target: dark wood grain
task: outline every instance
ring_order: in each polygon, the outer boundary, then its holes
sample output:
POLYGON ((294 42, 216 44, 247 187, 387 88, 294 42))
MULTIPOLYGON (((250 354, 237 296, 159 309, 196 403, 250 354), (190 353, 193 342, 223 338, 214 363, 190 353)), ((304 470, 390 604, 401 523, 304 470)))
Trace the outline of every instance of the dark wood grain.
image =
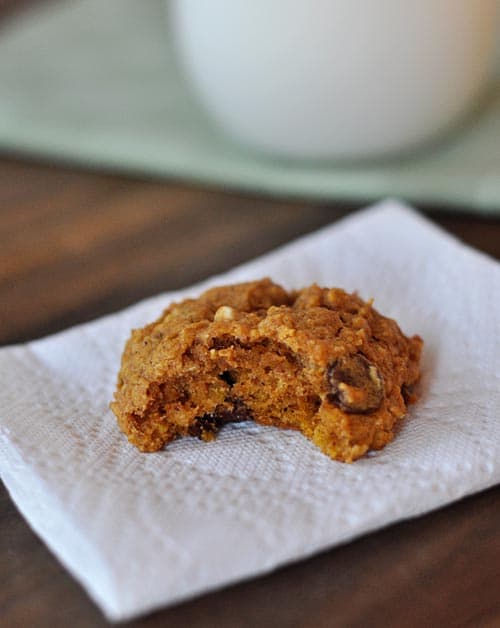
MULTIPOLYGON (((6 159, 0 161, 0 344, 25 341, 100 316, 158 292, 184 286, 224 270, 337 219, 357 208, 357 204, 287 202, 205 188, 131 178, 6 159)), ((500 626, 500 489, 496 488, 424 517, 389 528, 258 579, 242 583, 132 622, 130 626, 213 627, 256 626, 313 627, 348 626, 500 626)), ((30 530, 3 489, 0 495, 0 616, 5 626, 107 626, 97 608, 30 530)), ((500 222, 464 214, 447 214, 427 208, 432 219, 456 236, 495 257, 500 258, 500 222)))

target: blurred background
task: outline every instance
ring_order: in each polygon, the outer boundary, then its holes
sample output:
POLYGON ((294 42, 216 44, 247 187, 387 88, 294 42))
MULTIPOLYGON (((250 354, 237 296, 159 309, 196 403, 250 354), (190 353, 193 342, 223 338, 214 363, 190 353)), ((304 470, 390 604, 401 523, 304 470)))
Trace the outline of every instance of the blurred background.
POLYGON ((127 0, 94 0, 10 2, 6 2, 0 34, 0 150, 115 171, 176 179, 289 198, 367 201, 388 196, 497 214, 500 198, 500 73, 498 0, 471 3, 466 0, 424 0, 418 3, 348 1, 260 0, 255 2, 151 0, 145 4, 127 0))

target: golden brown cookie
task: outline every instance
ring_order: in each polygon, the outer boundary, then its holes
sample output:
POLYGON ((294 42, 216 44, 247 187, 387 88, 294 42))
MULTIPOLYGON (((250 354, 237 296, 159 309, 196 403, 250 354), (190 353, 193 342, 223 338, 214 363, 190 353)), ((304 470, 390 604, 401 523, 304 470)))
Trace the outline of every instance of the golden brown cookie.
POLYGON ((211 289, 198 298, 171 305, 158 320, 142 329, 134 330, 125 348, 112 409, 128 439, 142 451, 156 451, 175 438, 191 435, 211 441, 224 423, 251 419, 261 424, 299 430, 325 453, 335 459, 352 462, 370 449, 379 449, 393 439, 395 423, 404 416, 411 389, 418 379, 422 340, 417 336, 409 338, 403 335, 395 321, 381 315, 368 303, 337 288, 320 288, 316 284, 291 294, 268 279, 211 289))

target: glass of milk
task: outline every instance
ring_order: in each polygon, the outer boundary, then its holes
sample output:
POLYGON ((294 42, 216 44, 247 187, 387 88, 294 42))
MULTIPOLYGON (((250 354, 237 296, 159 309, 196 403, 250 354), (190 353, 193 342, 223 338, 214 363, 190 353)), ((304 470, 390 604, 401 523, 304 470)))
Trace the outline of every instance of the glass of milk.
POLYGON ((294 158, 365 158, 411 149, 446 131, 469 111, 488 81, 495 45, 495 17, 498 0, 172 0, 169 4, 176 45, 180 61, 202 103, 219 126, 234 139, 268 153, 294 158))

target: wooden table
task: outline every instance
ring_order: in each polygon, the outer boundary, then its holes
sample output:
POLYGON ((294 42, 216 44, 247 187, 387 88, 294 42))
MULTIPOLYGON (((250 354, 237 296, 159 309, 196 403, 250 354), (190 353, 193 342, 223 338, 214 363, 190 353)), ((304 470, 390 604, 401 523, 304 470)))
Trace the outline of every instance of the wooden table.
MULTIPOLYGON (((26 341, 108 313, 155 293, 185 286, 244 261, 335 220, 362 204, 289 202, 176 183, 131 178, 4 158, 0 160, 0 344, 26 341)), ((495 488, 423 517, 388 528, 263 577, 227 588, 133 622, 129 626, 217 627, 446 626, 500 626, 500 488, 495 488)), ((0 625, 5 626, 107 626, 98 609, 31 531, 2 488, 0 499, 0 625)), ((429 210, 430 218, 472 245, 500 259, 500 221, 429 210)))

